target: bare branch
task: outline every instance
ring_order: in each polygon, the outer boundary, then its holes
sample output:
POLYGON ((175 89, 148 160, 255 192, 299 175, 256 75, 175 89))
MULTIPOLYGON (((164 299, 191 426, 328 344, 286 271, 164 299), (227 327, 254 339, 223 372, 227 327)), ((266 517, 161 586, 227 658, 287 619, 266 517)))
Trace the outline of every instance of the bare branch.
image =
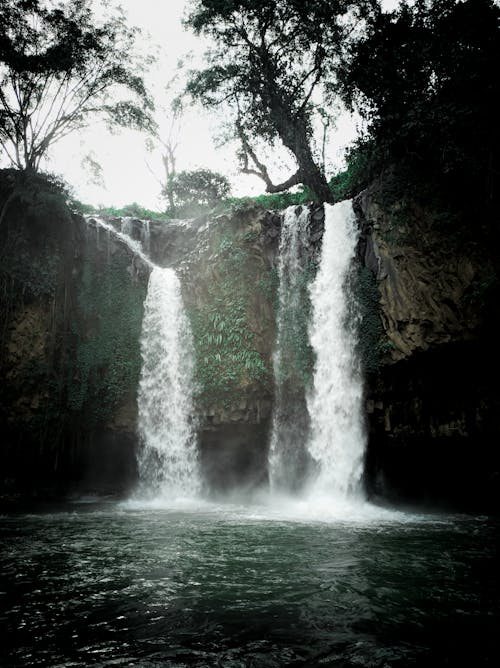
POLYGON ((237 133, 242 144, 243 152, 243 166, 240 171, 245 174, 254 175, 262 179, 266 185, 266 191, 269 193, 283 192, 293 186, 302 183, 303 177, 302 170, 299 168, 296 173, 280 184, 274 184, 271 179, 267 168, 259 159, 249 142, 247 138, 239 118, 236 122, 237 133), (256 169, 249 167, 249 156, 250 157, 256 169))

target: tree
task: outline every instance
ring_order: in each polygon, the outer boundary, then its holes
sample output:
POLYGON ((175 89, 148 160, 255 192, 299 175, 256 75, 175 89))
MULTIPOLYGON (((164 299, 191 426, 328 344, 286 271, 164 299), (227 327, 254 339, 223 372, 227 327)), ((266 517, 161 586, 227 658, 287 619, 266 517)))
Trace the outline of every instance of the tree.
POLYGON ((146 165, 150 172, 160 184, 162 195, 168 200, 168 210, 171 215, 176 215, 176 209, 174 195, 172 188, 177 171, 177 157, 180 138, 183 110, 181 102, 179 98, 175 98, 169 111, 163 110, 162 119, 159 123, 153 136, 149 137, 146 141, 146 149, 151 153, 159 149, 163 171, 163 176, 159 178, 151 166, 147 160, 146 165))
POLYGON ((170 177, 169 190, 173 197, 175 210, 181 209, 186 213, 190 212, 195 213, 206 207, 211 207, 219 200, 230 195, 230 185, 226 177, 220 174, 207 169, 199 169, 190 171, 182 171, 170 177))
POLYGON ((300 183, 309 187, 319 201, 332 201, 332 195, 320 166, 321 152, 315 150, 313 138, 314 114, 320 89, 326 80, 333 81, 339 56, 376 3, 369 0, 355 2, 348 0, 197 0, 187 23, 198 34, 206 35, 214 40, 215 46, 207 55, 208 68, 191 74, 187 92, 207 106, 218 107, 225 105, 231 109, 234 119, 235 134, 241 145, 240 157, 244 173, 256 174, 265 182, 267 192, 280 192, 300 183), (254 147, 259 137, 272 144, 278 138, 294 157, 298 166, 297 171, 283 183, 274 184, 265 165, 258 157, 254 147))
POLYGON ((124 16, 118 10, 113 17, 99 23, 92 12, 90 0, 74 0, 70 2, 55 2, 51 0, 3 0, 0 9, 0 141, 2 149, 13 165, 22 170, 37 170, 50 147, 65 136, 88 125, 93 118, 105 118, 109 124, 143 129, 151 126, 152 103, 145 89, 133 48, 137 31, 126 26, 124 16))
POLYGON ((500 7, 492 0, 417 0, 411 5, 402 4, 398 10, 389 14, 379 13, 369 22, 367 31, 350 52, 348 61, 342 70, 344 98, 352 106, 356 106, 368 122, 368 145, 382 167, 398 164, 436 186, 446 189, 448 199, 465 198, 469 192, 474 201, 497 198, 500 175, 500 128, 498 122, 499 77, 493 75, 500 61, 500 7))

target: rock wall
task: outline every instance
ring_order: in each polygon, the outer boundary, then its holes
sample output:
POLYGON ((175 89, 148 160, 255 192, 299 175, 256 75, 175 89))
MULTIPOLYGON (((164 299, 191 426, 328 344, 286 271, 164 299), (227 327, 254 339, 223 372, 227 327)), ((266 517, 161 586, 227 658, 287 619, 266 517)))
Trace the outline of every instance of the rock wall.
MULTIPOLYGON (((399 501, 449 504, 466 508, 491 508, 498 500, 500 399, 494 368, 500 368, 498 349, 494 337, 499 325, 498 262, 494 249, 482 244, 478 233, 449 236, 438 224, 433 210, 383 201, 377 182, 354 201, 361 228, 356 286, 360 300, 360 351, 367 375, 366 399, 368 440, 366 483, 370 495, 399 501)), ((0 493, 90 491, 117 493, 128 489, 136 482, 137 422, 136 392, 140 369, 139 339, 149 270, 124 243, 91 221, 69 213, 67 207, 35 203, 27 207, 21 201, 11 207, 0 229, 0 353, 0 424, 2 436, 0 493)), ((267 460, 274 392, 272 358, 276 335, 277 255, 281 215, 258 208, 247 208, 230 215, 164 223, 115 218, 107 221, 141 241, 157 264, 175 267, 181 279, 185 305, 192 325, 197 359, 196 415, 204 476, 209 491, 250 490, 267 483, 267 460)), ((308 251, 312 263, 316 262, 325 220, 321 209, 312 209, 308 251)), ((303 378, 292 395, 303 396, 303 378)))
POLYGON ((410 502, 425 502, 469 509, 492 508, 498 503, 500 459, 498 444, 500 432, 497 416, 500 408, 500 397, 495 369, 500 368, 498 348, 494 340, 498 319, 498 260, 494 249, 481 242, 481 221, 470 221, 470 230, 444 228, 437 223, 435 212, 407 202, 403 210, 400 202, 383 202, 381 183, 376 183, 358 197, 355 203, 362 230, 359 254, 360 261, 371 273, 378 289, 378 307, 382 325, 378 340, 379 357, 377 367, 367 375, 367 421, 369 436, 367 459, 367 486, 372 495, 410 502))
POLYGON ((49 496, 79 490, 116 493, 127 489, 136 478, 135 457, 136 390, 140 368, 139 338, 148 271, 126 246, 79 216, 70 213, 63 201, 46 201, 46 192, 28 206, 22 201, 14 201, 4 218, 0 233, 0 292, 1 310, 0 333, 0 429, 2 434, 0 492, 4 498, 18 494, 49 496))
POLYGON ((208 488, 214 492, 248 489, 261 485, 267 480, 267 448, 273 397, 272 355, 275 336, 274 301, 276 297, 275 246, 280 222, 260 208, 248 208, 230 215, 199 219, 189 223, 175 222, 151 228, 151 253, 157 262, 175 266, 181 281, 185 306, 191 322, 195 347, 197 384, 195 394, 202 467, 208 488))

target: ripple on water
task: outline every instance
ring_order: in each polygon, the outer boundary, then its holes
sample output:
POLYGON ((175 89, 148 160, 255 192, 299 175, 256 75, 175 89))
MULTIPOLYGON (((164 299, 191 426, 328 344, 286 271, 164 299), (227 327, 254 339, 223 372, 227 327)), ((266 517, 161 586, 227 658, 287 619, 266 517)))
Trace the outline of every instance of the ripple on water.
POLYGON ((4 516, 0 521, 2 548, 0 589, 3 665, 71 666, 108 665, 169 666, 279 666, 286 665, 369 666, 453 665, 465 659, 472 665, 486 665, 499 659, 495 638, 498 625, 497 523, 490 519, 398 513, 365 505, 331 508, 326 501, 261 498, 252 504, 193 501, 181 501, 167 508, 135 501, 113 506, 79 508, 43 515, 4 516))

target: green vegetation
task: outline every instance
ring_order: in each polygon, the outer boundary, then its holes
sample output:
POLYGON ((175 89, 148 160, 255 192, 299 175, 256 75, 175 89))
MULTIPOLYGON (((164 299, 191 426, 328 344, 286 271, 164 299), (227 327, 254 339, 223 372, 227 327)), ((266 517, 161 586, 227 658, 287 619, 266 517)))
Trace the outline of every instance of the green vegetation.
POLYGON ((205 286, 205 294, 200 307, 193 307, 189 311, 193 332, 197 362, 196 377, 198 385, 197 399, 205 406, 221 404, 227 408, 236 407, 249 386, 270 389, 271 374, 258 345, 258 335, 255 328, 267 328, 273 325, 256 321, 252 277, 255 268, 249 247, 253 241, 249 237, 234 235, 228 230, 221 233, 213 257, 216 262, 216 277, 205 286))
POLYGON ((146 288, 131 281, 127 273, 127 258, 114 255, 96 270, 95 258, 87 251, 83 261, 81 278, 77 287, 78 308, 70 324, 72 336, 71 350, 66 361, 68 409, 82 413, 87 426, 105 422, 111 418, 115 409, 129 395, 134 395, 138 383, 141 364, 139 345, 146 288))
POLYGON ((140 75, 141 66, 134 54, 134 43, 137 31, 126 26, 123 15, 119 13, 101 22, 93 12, 90 0, 58 3, 52 6, 40 0, 3 0, 0 7, 0 24, 2 28, 0 39, 0 148, 12 165, 21 170, 38 171, 42 160, 53 145, 63 137, 88 125, 92 120, 105 119, 109 124, 142 129, 153 127, 151 114, 153 106, 140 75))
POLYGON ((57 458, 61 445, 86 437, 95 429, 109 422, 116 414, 116 409, 133 399, 136 389, 141 365, 139 345, 142 317, 142 306, 146 291, 145 281, 132 281, 129 273, 130 258, 118 252, 112 254, 84 242, 78 224, 65 204, 68 194, 57 179, 39 174, 4 170, 0 174, 0 206, 4 205, 15 188, 18 195, 5 210, 0 235, 0 323, 1 373, 5 381, 0 392, 2 428, 37 449, 45 448, 57 458))
POLYGON ((117 217, 132 217, 145 220, 152 220, 165 221, 170 219, 170 215, 148 209, 139 204, 135 203, 129 204, 119 208, 115 207, 94 207, 90 205, 84 204, 76 200, 72 200, 70 204, 73 209, 79 213, 86 214, 107 215, 117 217))
POLYGON ((182 171, 171 175, 163 193, 173 204, 169 206, 168 214, 189 217, 194 216, 214 207, 217 201, 222 200, 230 194, 230 185, 227 177, 208 169, 199 169, 190 171, 182 171))
POLYGON ((288 384, 288 387, 301 394, 311 383, 315 357, 309 338, 309 329, 311 313, 311 305, 309 291, 309 286, 314 278, 317 270, 315 263, 309 261, 298 276, 293 295, 287 295, 292 304, 285 302, 282 306, 281 316, 280 345, 282 360, 280 372, 281 376, 278 380, 281 385, 288 384))
POLYGON ((451 222, 450 233, 457 224, 468 226, 471 219, 481 219, 495 235, 500 181, 499 157, 500 139, 496 100, 500 97, 500 80, 492 75, 500 59, 500 7, 492 0, 434 0, 429 2, 419 1, 411 5, 403 4, 394 13, 377 13, 368 23, 368 30, 351 52, 342 73, 344 97, 351 106, 358 108, 368 123, 368 131, 351 153, 351 158, 365 163, 356 181, 357 187, 364 186, 370 177, 390 171, 393 183, 401 175, 399 187, 406 197, 425 203, 432 197, 438 222, 451 222))
POLYGON ((314 147, 314 121, 321 119, 324 128, 327 115, 324 104, 316 104, 312 101, 325 95, 325 82, 330 81, 328 96, 332 97, 339 56, 347 47, 374 4, 369 1, 331 2, 327 0, 304 0, 300 2, 256 0, 198 0, 193 3, 187 24, 197 33, 209 37, 213 44, 205 59, 207 67, 191 74, 187 92, 208 107, 216 108, 227 117, 232 128, 231 137, 239 141, 242 172, 259 176, 270 193, 284 191, 299 183, 308 186, 316 201, 333 201, 321 165, 322 157, 314 147), (277 140, 293 155, 299 169, 283 183, 274 184, 265 165, 258 159, 256 145, 263 142, 272 147, 277 140))

